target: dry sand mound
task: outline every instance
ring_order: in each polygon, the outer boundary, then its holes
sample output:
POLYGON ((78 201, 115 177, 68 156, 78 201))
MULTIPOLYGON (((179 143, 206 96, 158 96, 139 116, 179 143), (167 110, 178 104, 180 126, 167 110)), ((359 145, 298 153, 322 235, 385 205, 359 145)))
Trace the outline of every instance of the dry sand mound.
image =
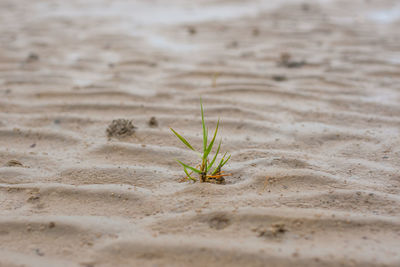
POLYGON ((400 8, 395 1, 296 1, 174 0, 167 3, 156 1, 90 0, 59 1, 1 0, 0 5, 0 266, 373 266, 400 266, 400 31, 400 8), (173 159, 178 158, 196 164, 196 155, 187 150, 169 131, 169 126, 181 132, 197 146, 201 146, 199 103, 200 95, 203 99, 207 119, 212 129, 220 116, 223 149, 233 154, 225 170, 233 174, 225 185, 178 183, 184 173, 173 159), (114 124, 105 132, 111 121, 125 119, 114 124))

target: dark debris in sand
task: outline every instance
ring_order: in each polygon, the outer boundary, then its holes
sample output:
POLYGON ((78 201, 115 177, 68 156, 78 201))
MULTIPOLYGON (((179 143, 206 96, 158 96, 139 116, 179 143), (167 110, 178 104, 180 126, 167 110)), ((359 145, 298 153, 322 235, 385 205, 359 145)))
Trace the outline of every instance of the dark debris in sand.
POLYGON ((14 159, 9 161, 4 165, 7 167, 23 167, 23 164, 17 160, 14 159))
POLYGON ((131 136, 135 131, 136 127, 133 125, 132 120, 122 119, 115 119, 117 120, 113 120, 106 130, 107 136, 109 138, 114 137, 118 137, 116 138, 131 136))
POLYGON ((156 127, 158 126, 158 122, 156 118, 157 117, 152 116, 154 117, 151 117, 148 123, 150 127, 156 127))
POLYGON ((280 61, 278 62, 278 66, 280 66, 288 68, 299 68, 304 66, 305 64, 306 66, 306 62, 305 60, 299 61, 295 61, 290 58, 292 58, 291 54, 287 53, 282 53, 280 56, 280 61))

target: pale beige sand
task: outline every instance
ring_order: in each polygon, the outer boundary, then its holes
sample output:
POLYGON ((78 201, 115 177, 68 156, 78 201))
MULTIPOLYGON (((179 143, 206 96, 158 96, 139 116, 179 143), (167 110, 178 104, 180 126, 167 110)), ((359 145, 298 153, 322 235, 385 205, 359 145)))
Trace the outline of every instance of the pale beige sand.
POLYGON ((0 266, 400 266, 400 13, 397 1, 294 1, 177 0, 169 1, 76 0, 62 1, 1 0, 0 9, 0 266), (199 100, 201 95, 204 101, 209 127, 213 128, 220 116, 224 151, 232 152, 232 159, 225 169, 233 174, 225 185, 178 183, 184 172, 173 159, 178 158, 195 164, 196 156, 185 148, 171 133, 167 127, 173 127, 197 145, 201 146, 199 100), (111 120, 120 118, 131 119, 137 128, 135 136, 108 140, 105 131, 111 120), (295 62, 305 60, 307 64, 296 69, 277 65, 281 53, 290 53, 295 62), (158 121, 158 127, 149 127, 148 122, 153 115, 158 121), (277 81, 277 76, 286 76, 287 81, 277 81))

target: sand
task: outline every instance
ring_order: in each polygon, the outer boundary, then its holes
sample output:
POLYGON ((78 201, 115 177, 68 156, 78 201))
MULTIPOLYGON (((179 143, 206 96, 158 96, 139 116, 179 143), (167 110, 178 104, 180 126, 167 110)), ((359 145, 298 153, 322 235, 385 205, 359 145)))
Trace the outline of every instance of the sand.
POLYGON ((0 266, 346 266, 400 266, 400 7, 396 1, 293 1, 178 0, 166 1, 81 0, 65 1, 1 0, 0 5, 0 266), (231 174, 224 184, 179 182, 184 175, 175 158, 197 165, 196 154, 185 148, 170 131, 171 126, 189 139, 197 148, 202 147, 199 98, 204 102, 206 120, 211 130, 221 118, 220 135, 223 139, 222 150, 232 153, 232 159, 223 169, 231 174), (132 121, 130 127, 115 127, 110 135, 106 129, 116 119, 132 121))

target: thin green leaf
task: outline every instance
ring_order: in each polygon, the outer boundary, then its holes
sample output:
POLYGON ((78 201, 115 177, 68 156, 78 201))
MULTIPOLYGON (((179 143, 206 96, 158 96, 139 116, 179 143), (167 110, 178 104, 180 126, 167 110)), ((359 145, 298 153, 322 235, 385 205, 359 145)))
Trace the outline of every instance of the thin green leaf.
POLYGON ((185 164, 182 162, 178 160, 176 160, 177 162, 181 164, 184 168, 187 168, 197 173, 201 174, 202 172, 199 170, 195 168, 185 164))
POLYGON ((224 161, 220 167, 222 168, 229 160, 231 157, 231 155, 229 155, 229 157, 224 161))
POLYGON ((180 135, 174 130, 171 128, 170 128, 173 133, 189 148, 194 151, 196 150, 191 146, 187 140, 180 135))
POLYGON ((205 124, 204 115, 203 107, 202 103, 202 99, 200 97, 201 113, 202 122, 203 134, 203 152, 205 152, 207 147, 207 132, 205 124))
POLYGON ((222 141, 222 139, 221 139, 218 146, 216 153, 213 158, 207 169, 207 172, 211 169, 216 159, 220 149, 222 141))
POLYGON ((197 180, 190 175, 185 167, 184 166, 184 171, 189 179, 195 181, 196 183, 197 180))
POLYGON ((217 124, 214 134, 213 139, 211 141, 204 154, 204 155, 205 160, 211 151, 216 138, 217 133, 219 125, 219 118, 217 124))
POLYGON ((227 152, 226 152, 220 161, 220 162, 214 170, 212 174, 212 175, 216 174, 221 167, 222 167, 221 165, 223 164, 225 156, 226 156, 227 152))
MULTIPOLYGON (((206 129, 206 139, 205 137, 206 141, 206 147, 207 149, 208 136, 209 130, 207 126, 206 129)), ((203 157, 205 158, 207 157, 204 157, 205 150, 203 150, 203 157)))

